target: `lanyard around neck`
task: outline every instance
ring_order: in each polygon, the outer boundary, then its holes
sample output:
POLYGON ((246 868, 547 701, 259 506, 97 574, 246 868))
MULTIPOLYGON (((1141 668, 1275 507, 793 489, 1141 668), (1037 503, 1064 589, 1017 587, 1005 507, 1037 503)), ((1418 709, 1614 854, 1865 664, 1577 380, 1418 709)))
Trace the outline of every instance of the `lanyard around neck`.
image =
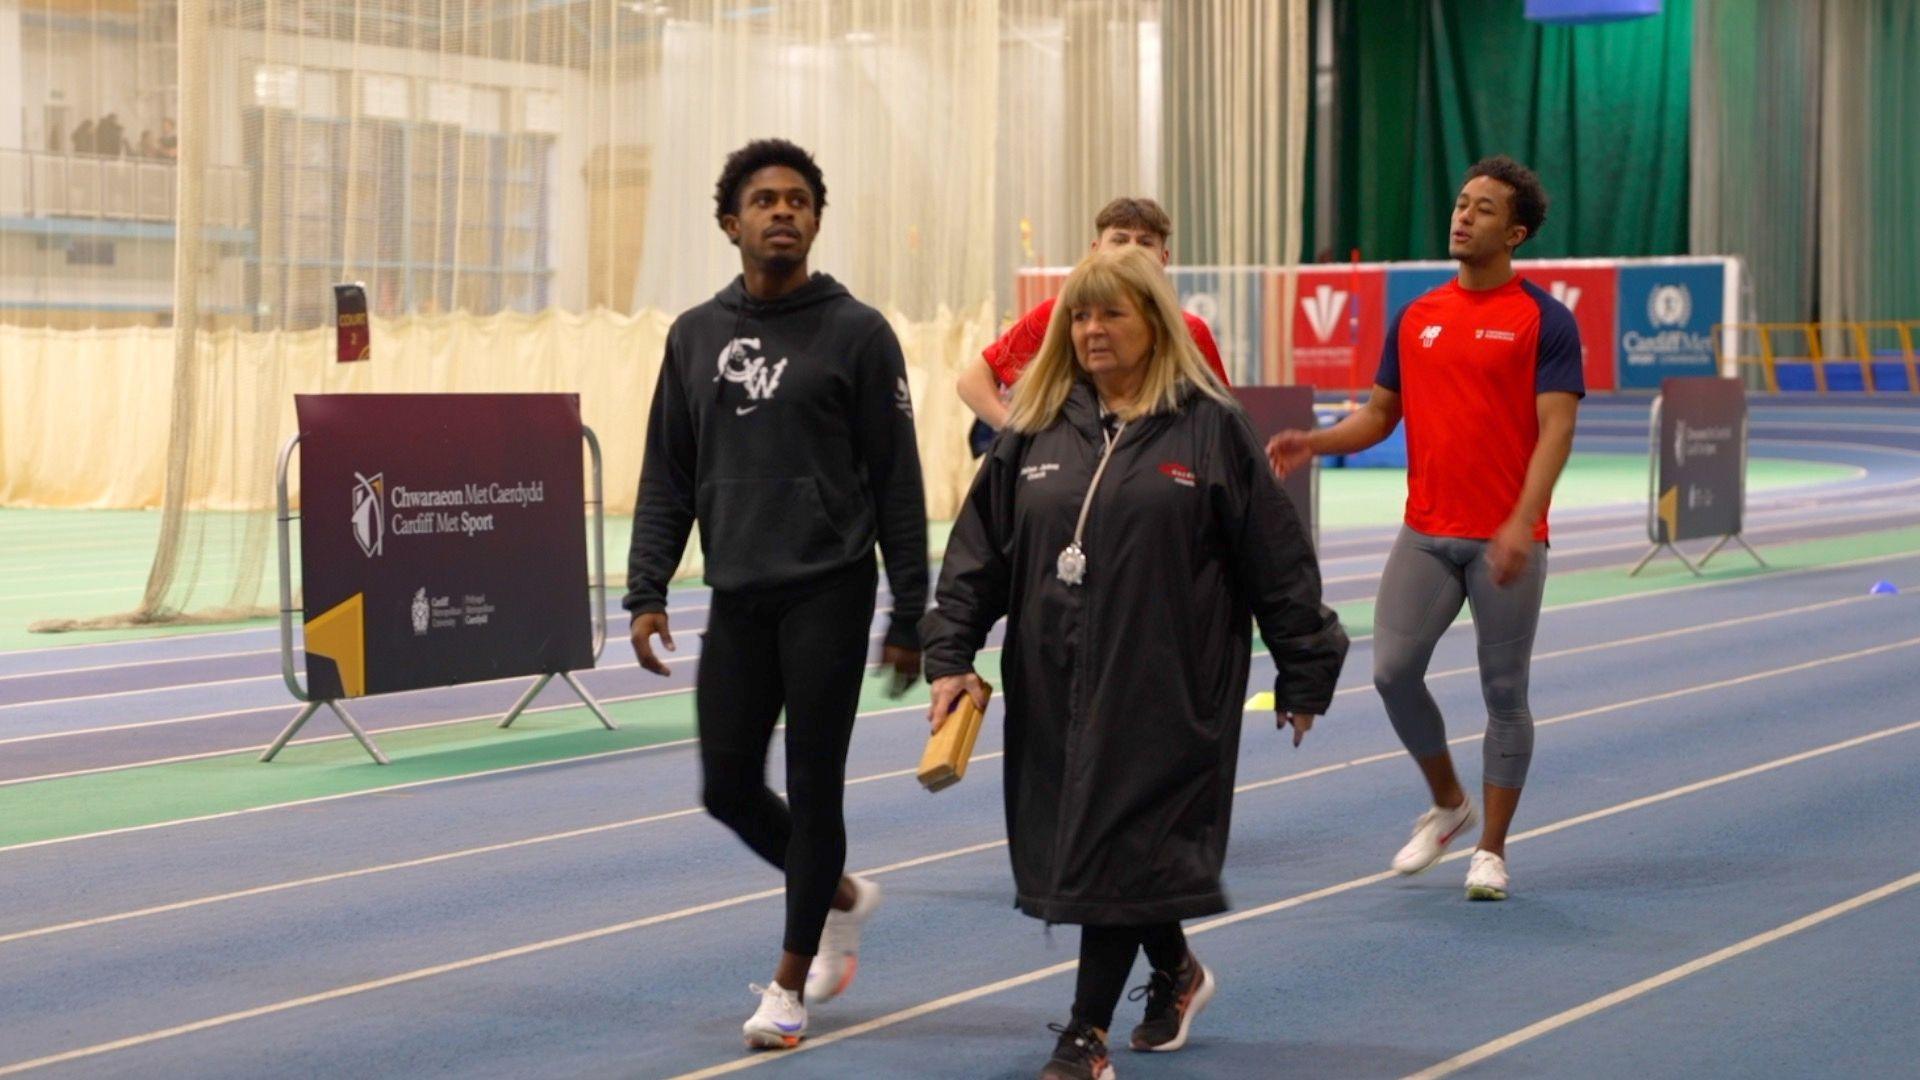
POLYGON ((1057 558, 1056 576, 1070 587, 1084 582, 1087 562, 1082 544, 1085 526, 1092 502, 1118 442, 1127 425, 1123 421, 1113 431, 1107 431, 1103 425, 1104 449, 1080 508, 1073 539, 1057 558))

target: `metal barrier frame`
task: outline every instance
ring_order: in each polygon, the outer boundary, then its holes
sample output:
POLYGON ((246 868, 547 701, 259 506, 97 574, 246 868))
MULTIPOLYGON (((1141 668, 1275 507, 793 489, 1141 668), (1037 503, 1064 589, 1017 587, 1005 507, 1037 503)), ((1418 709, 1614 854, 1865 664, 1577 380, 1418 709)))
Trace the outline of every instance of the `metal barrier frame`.
MULTIPOLYGON (((1696 577, 1703 576, 1703 567, 1731 540, 1737 542, 1763 568, 1769 565, 1738 531, 1720 537, 1697 563, 1689 560, 1678 548, 1673 540, 1660 538, 1658 515, 1661 424, 1663 408, 1663 395, 1657 395, 1653 399, 1650 413, 1648 511, 1647 523, 1648 537, 1654 546, 1629 570, 1628 577, 1637 576, 1662 549, 1669 551, 1696 577)), ((1743 415, 1739 434, 1741 520, 1744 525, 1748 457, 1749 421, 1743 415)))
MULTIPOLYGON (((303 437, 296 432, 281 449, 276 466, 277 515, 276 520, 280 598, 280 646, 283 679, 293 698, 306 704, 257 760, 271 762, 310 718, 323 707, 330 709, 378 765, 390 765, 390 760, 337 699, 313 699, 301 682, 295 665, 293 616, 305 610, 294 606, 291 555, 291 523, 300 516, 291 512, 288 480, 290 460, 303 437)), ((594 660, 601 658, 607 637, 603 483, 601 445, 592 429, 582 425, 582 435, 591 455, 591 498, 586 501, 593 511, 593 525, 590 535, 593 571, 589 583, 592 612, 594 660)), ((618 730, 616 725, 571 671, 540 674, 497 726, 508 727, 558 674, 607 730, 618 730)))

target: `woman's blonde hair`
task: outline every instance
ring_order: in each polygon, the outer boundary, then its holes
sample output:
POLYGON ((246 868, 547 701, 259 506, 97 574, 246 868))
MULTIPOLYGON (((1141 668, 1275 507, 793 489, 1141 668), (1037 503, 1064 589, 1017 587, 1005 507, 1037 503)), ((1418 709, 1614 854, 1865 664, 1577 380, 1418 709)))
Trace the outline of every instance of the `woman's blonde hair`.
POLYGON ((1087 377, 1074 351, 1071 334, 1073 310, 1126 300, 1139 310, 1154 334, 1141 393, 1120 416, 1125 421, 1178 408, 1183 384, 1229 405, 1234 399, 1211 371, 1188 329, 1174 291, 1157 258, 1142 248, 1131 247, 1121 252, 1095 252, 1083 260, 1068 277, 1059 296, 1039 352, 1014 385, 1008 425, 1016 431, 1031 433, 1043 430, 1058 420, 1075 381, 1087 377))

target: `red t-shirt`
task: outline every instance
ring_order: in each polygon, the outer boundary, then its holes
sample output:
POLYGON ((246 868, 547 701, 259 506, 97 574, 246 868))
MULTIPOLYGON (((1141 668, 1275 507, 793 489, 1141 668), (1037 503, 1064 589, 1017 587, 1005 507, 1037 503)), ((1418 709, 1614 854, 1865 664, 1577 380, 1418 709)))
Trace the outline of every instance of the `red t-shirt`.
MULTIPOLYGON (((1041 347, 1056 303, 1055 297, 1043 301, 1011 326, 1004 334, 985 349, 982 354, 1002 387, 1011 386, 1041 347)), ((1230 386, 1215 342, 1206 321, 1189 312, 1182 312, 1189 330, 1211 369, 1224 385, 1230 386)))
MULTIPOLYGON (((1387 334, 1376 383, 1400 394, 1408 455, 1408 494, 1404 520, 1411 529, 1432 536, 1490 539, 1518 502, 1538 435, 1537 394, 1559 391, 1585 396, 1581 344, 1572 312, 1542 289, 1518 277, 1489 290, 1466 290, 1455 279, 1415 299, 1397 314, 1387 334)), ((1545 513, 1533 529, 1536 541, 1549 538, 1545 513)))

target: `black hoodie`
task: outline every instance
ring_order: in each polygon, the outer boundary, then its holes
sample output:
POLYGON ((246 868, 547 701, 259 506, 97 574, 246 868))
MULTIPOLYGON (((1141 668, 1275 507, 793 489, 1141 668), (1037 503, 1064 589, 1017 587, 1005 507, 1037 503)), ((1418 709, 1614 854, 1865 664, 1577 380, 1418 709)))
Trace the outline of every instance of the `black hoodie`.
POLYGON ((877 538, 894 598, 887 644, 918 648, 917 626, 928 592, 925 504, 903 354, 887 321, 826 274, 816 274, 799 290, 769 302, 754 299, 739 277, 710 301, 685 312, 671 327, 651 411, 629 555, 629 588, 622 605, 634 615, 665 610, 665 590, 697 517, 709 585, 720 591, 761 591, 802 584, 871 558, 877 538))

